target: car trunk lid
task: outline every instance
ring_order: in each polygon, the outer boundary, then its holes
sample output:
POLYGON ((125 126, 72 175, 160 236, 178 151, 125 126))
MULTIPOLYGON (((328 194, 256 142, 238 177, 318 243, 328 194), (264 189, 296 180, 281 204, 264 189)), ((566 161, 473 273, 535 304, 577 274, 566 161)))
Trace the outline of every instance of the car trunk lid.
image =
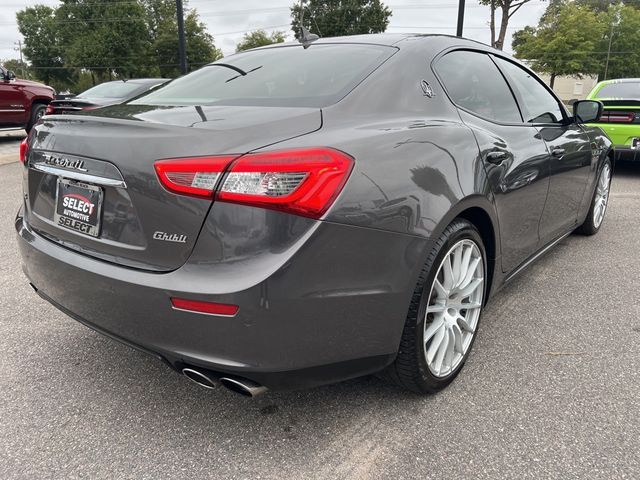
POLYGON ((154 163, 159 159, 228 154, 238 155, 316 130, 321 127, 321 111, 316 108, 222 106, 208 107, 157 107, 124 105, 102 109, 90 115, 50 116, 35 128, 31 138, 28 169, 24 179, 27 204, 26 220, 35 231, 55 242, 85 254, 118 264, 147 270, 166 271, 176 269, 186 261, 193 248, 212 202, 206 199, 177 195, 163 188, 155 174, 154 163))

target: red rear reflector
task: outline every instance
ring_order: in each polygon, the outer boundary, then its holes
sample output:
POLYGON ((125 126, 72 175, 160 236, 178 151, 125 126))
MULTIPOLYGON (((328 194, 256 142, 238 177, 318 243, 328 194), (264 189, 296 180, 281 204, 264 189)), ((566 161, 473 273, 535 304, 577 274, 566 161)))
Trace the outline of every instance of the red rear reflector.
POLYGON ((250 154, 241 157, 234 162, 225 177, 216 198, 222 201, 244 204, 287 211, 293 213, 318 219, 327 211, 344 186, 353 167, 353 159, 344 153, 328 148, 310 148, 278 151, 250 154))
POLYGON ((47 115, 53 114, 55 111, 55 109, 53 105, 49 104, 46 108, 45 113, 47 115))
POLYGON ((175 193, 205 198, 213 198, 214 189, 222 173, 235 156, 214 156, 210 157, 199 157, 172 159, 158 161, 154 165, 157 174, 162 185, 168 190, 175 193))
POLYGON ((188 311, 213 315, 228 316, 235 316, 239 309, 239 307, 235 305, 215 303, 177 298, 171 297, 172 308, 176 309, 188 311))
POLYGON ((28 137, 25 137, 20 144, 19 149, 19 159, 24 165, 26 162, 29 148, 28 141, 28 137))

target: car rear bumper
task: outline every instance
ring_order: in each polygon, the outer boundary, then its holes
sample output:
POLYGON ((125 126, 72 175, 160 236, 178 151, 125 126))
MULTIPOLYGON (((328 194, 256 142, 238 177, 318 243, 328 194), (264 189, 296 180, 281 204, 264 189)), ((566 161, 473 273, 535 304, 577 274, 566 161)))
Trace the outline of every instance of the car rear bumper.
MULTIPOLYGON (((374 372, 383 368, 395 357, 414 285, 425 240, 410 236, 357 227, 321 222, 286 256, 277 258, 280 265, 255 285, 244 285, 230 274, 211 270, 205 286, 197 265, 189 263, 172 272, 160 274, 122 267, 83 255, 58 245, 32 231, 20 215, 15 224, 24 272, 40 296, 71 317, 104 334, 163 359, 176 369, 194 365, 217 375, 234 375, 244 377, 273 389, 287 389, 334 382, 374 372), (171 309, 170 298, 175 297, 239 305, 236 317, 219 317, 171 309)), ((238 268, 252 269, 251 261, 238 268)))
POLYGON ((640 150, 631 148, 627 146, 615 146, 614 149, 616 162, 617 160, 628 161, 640 161, 640 150))

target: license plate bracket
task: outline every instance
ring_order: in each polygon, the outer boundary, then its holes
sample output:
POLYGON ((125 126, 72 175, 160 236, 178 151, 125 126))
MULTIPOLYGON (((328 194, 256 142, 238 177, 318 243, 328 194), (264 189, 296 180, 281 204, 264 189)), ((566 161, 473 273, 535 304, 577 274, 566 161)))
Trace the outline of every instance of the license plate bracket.
POLYGON ((100 233, 103 197, 103 189, 97 186, 59 177, 57 181, 56 196, 56 208, 54 214, 54 221, 58 226, 87 236, 98 237, 100 233))

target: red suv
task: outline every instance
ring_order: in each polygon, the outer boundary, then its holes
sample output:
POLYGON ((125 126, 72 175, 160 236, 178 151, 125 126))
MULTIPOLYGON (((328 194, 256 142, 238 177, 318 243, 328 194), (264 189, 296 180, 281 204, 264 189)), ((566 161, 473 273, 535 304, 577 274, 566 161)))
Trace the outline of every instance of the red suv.
POLYGON ((44 115, 47 104, 54 99, 55 89, 40 83, 16 78, 14 73, 0 66, 0 130, 9 129, 18 129, 23 128, 28 132, 35 123, 44 115))

